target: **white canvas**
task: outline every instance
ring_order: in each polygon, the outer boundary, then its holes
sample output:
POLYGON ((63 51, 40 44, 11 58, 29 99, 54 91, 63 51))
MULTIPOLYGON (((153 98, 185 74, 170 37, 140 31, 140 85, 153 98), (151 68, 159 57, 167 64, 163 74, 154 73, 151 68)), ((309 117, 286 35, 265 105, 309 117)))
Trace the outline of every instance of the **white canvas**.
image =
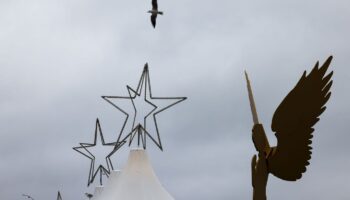
POLYGON ((127 164, 126 165, 121 172, 119 176, 115 176, 111 175, 110 180, 106 185, 102 194, 95 200, 175 200, 164 188, 161 184, 153 170, 147 155, 146 151, 142 149, 134 149, 130 151, 130 152, 127 164))

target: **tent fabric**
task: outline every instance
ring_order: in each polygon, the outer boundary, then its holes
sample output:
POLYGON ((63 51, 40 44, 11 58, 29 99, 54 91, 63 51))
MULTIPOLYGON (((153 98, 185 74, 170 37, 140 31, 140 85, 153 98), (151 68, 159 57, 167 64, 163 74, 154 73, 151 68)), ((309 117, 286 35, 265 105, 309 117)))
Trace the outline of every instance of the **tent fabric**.
POLYGON ((102 192, 95 197, 95 194, 94 197, 92 200, 98 200, 107 196, 113 196, 114 189, 117 187, 117 182, 118 182, 121 171, 119 170, 113 170, 110 175, 107 182, 104 187, 102 192))
POLYGON ((115 176, 111 175, 103 191, 100 196, 95 199, 97 200, 175 200, 164 188, 161 184, 153 170, 152 166, 148 158, 146 151, 142 149, 132 149, 129 154, 129 157, 126 165, 120 173, 115 176))
POLYGON ((102 193, 104 189, 104 186, 96 186, 94 192, 92 200, 94 200, 98 198, 102 193))

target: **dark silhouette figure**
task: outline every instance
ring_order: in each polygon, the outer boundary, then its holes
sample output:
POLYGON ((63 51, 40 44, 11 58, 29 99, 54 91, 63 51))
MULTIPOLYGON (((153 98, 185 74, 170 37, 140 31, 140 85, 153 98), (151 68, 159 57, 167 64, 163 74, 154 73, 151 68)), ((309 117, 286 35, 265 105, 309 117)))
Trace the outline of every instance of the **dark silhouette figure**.
POLYGON ((151 22, 154 28, 156 27, 156 21, 158 14, 163 15, 163 12, 162 11, 158 11, 158 5, 157 0, 152 0, 152 10, 149 10, 148 13, 151 13, 151 22))
POLYGON ((301 178, 303 173, 305 172, 311 158, 311 146, 314 129, 312 127, 319 121, 319 117, 326 109, 325 104, 329 99, 331 95, 330 89, 332 85, 331 78, 334 72, 326 73, 332 59, 331 55, 319 69, 318 61, 312 71, 307 75, 305 71, 297 84, 284 99, 278 107, 274 114, 271 127, 277 138, 277 147, 270 147, 262 124, 258 122, 255 106, 248 77, 247 81, 250 101, 253 114, 254 126, 252 132, 252 137, 254 145, 258 153, 258 160, 255 154, 252 159, 252 184, 254 189, 253 196, 253 200, 266 200, 266 188, 269 172, 281 179, 289 181, 295 181, 301 178))

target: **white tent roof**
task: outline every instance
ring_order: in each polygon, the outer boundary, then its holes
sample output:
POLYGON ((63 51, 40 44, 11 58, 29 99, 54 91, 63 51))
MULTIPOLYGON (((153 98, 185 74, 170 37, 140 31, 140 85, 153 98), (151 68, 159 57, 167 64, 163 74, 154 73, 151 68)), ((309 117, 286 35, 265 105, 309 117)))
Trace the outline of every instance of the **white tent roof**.
POLYGON ((92 200, 94 200, 98 198, 102 193, 104 189, 104 186, 96 186, 94 192, 92 200))
POLYGON ((134 149, 130 151, 130 152, 127 164, 119 175, 115 176, 114 177, 112 173, 107 183, 101 195, 96 198, 96 200, 175 200, 170 195, 163 187, 156 176, 150 163, 146 152, 142 149, 134 149))
MULTIPOLYGON (((100 189, 100 193, 96 195, 94 194, 94 196, 92 200, 98 200, 104 197, 105 196, 113 196, 115 186, 116 187, 117 187, 117 183, 119 179, 120 171, 121 170, 115 170, 113 171, 112 171, 105 186, 101 191, 100 189), (103 191, 103 195, 102 197, 102 193, 103 191)), ((97 189, 96 187, 95 192, 96 194, 96 189, 97 189)))

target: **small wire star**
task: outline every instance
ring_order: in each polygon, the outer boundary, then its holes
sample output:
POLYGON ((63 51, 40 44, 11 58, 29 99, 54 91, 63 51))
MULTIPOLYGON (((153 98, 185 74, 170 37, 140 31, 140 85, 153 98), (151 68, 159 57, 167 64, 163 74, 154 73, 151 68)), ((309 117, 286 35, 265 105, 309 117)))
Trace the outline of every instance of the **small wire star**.
POLYGON ((115 143, 117 142, 110 143, 106 143, 104 139, 101 127, 98 119, 97 118, 96 122, 94 139, 94 143, 91 144, 87 143, 80 143, 80 146, 76 147, 73 147, 74 150, 83 155, 91 160, 89 175, 88 182, 88 186, 92 183, 93 183, 98 173, 100 177, 100 183, 102 186, 102 176, 104 175, 109 176, 111 170, 113 170, 113 166, 110 158, 116 150, 117 150, 125 143, 115 143), (101 146, 114 146, 114 150, 105 157, 105 163, 99 162, 96 168, 96 157, 87 149, 95 147, 96 145, 101 146), (99 142, 99 144, 97 144, 97 139, 99 142))

